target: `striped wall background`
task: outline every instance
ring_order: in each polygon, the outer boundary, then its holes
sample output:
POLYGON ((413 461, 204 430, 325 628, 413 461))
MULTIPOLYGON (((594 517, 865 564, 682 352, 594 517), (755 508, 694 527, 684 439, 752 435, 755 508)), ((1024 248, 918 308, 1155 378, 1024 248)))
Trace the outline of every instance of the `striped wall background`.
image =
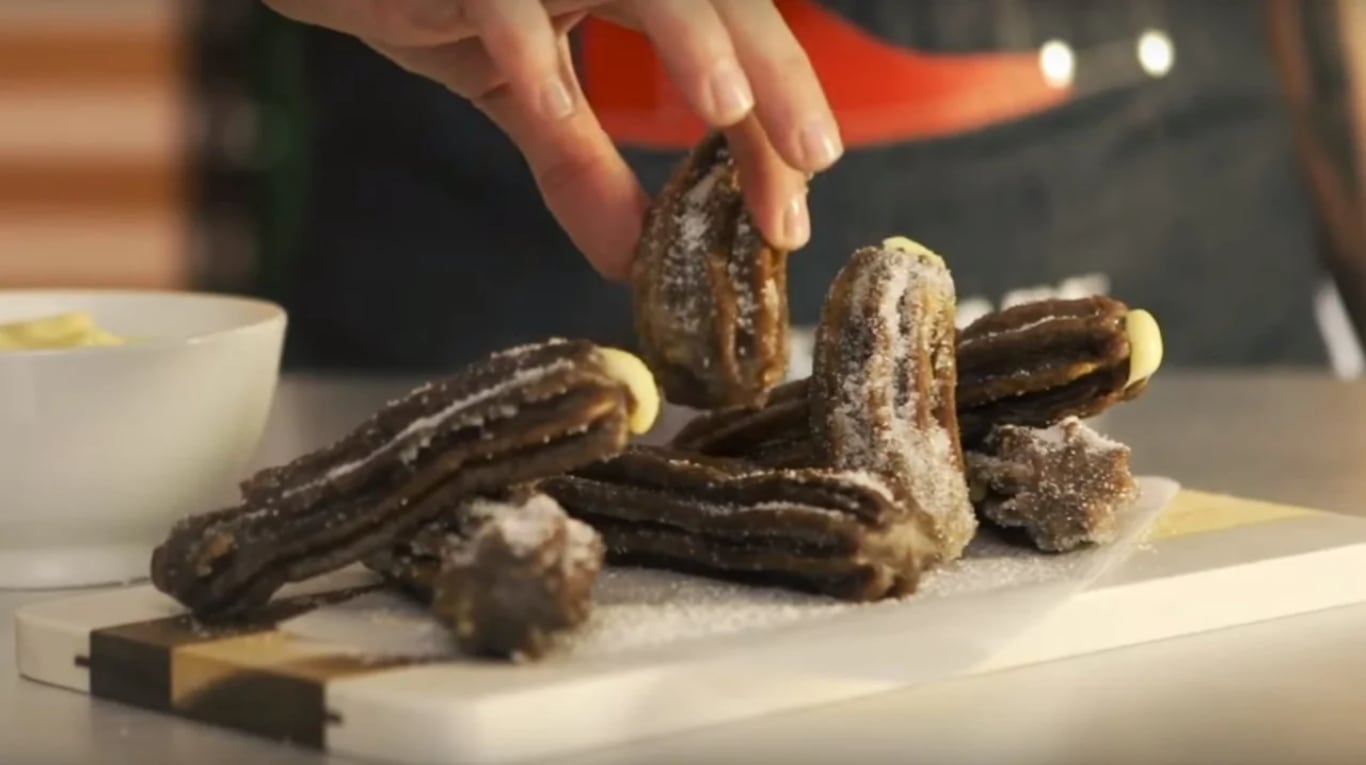
MULTIPOLYGON (((258 252, 250 209, 254 195, 252 154, 257 145, 254 95, 245 73, 255 52, 242 43, 261 12, 257 0, 0 0, 0 286, 83 285, 175 287, 198 283, 235 287, 250 279, 258 252)), ((1358 124, 1366 126, 1366 2, 1338 0, 1358 124)), ((1366 156, 1366 129, 1357 130, 1358 150, 1366 156)), ((1360 164, 1362 186, 1366 188, 1366 163, 1360 164)))
MULTIPOLYGON (((1359 157, 1366 157, 1366 3, 1359 0, 1339 0, 1340 15, 1349 80, 1352 84, 1353 96, 1353 112, 1357 127, 1357 148, 1359 157)), ((1366 160, 1358 163, 1362 187, 1366 189, 1366 160)))
POLYGON ((176 0, 0 0, 0 286, 62 285, 179 286, 187 281, 189 270, 185 159, 189 127, 183 86, 181 28, 176 0))

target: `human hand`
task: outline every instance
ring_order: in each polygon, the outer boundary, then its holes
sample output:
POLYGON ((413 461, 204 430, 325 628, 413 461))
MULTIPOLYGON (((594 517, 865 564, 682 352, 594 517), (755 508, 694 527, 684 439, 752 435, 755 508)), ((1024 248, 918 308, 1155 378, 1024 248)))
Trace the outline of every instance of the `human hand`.
POLYGON ((811 234, 806 201, 806 178, 832 165, 843 152, 837 126, 808 58, 770 0, 264 0, 270 7, 291 18, 354 35, 404 68, 439 82, 476 105, 511 138, 526 159, 550 211, 593 265, 608 278, 625 278, 640 232, 647 196, 582 96, 566 36, 589 12, 639 30, 650 38, 671 76, 701 119, 727 134, 757 226, 773 244, 793 250, 804 245, 811 234))

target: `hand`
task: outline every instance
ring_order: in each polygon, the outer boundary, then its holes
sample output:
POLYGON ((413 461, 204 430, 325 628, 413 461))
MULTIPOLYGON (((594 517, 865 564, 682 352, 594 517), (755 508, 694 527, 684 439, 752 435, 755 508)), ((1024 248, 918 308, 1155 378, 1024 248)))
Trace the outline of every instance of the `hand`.
POLYGON ((843 151, 835 120, 807 57, 770 0, 264 0, 271 7, 288 17, 355 35, 402 67, 437 81, 472 102, 506 132, 526 158, 549 209, 582 252, 606 277, 624 278, 628 272, 648 198, 585 101, 570 56, 566 34, 590 12, 639 30, 651 39, 670 74, 699 116, 712 126, 725 129, 744 182, 749 206, 761 231, 775 244, 795 250, 805 244, 811 231, 805 198, 807 177, 832 165, 843 151))

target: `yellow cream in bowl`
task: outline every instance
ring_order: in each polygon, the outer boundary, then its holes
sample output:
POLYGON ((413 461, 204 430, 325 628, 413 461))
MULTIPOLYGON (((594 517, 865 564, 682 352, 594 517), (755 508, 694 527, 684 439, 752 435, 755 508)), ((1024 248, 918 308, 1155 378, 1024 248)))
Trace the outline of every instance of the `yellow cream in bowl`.
POLYGON ((125 344, 126 340, 99 327, 90 315, 82 312, 71 312, 63 314, 12 323, 0 324, 0 350, 40 350, 100 346, 116 346, 125 344))

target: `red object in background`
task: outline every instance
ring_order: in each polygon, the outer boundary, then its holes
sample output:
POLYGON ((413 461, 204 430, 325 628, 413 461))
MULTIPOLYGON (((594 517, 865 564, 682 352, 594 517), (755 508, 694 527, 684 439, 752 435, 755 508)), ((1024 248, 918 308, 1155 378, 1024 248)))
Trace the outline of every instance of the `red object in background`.
MULTIPOLYGON (((811 0, 779 0, 777 5, 808 54, 832 104, 846 144, 852 147, 926 139, 970 131, 1041 111, 1064 103, 1071 96, 1069 89, 1050 86, 1042 76, 1037 53, 940 54, 919 52, 889 44, 811 0)), ((693 115, 644 35, 591 18, 582 29, 582 56, 585 91, 608 133, 620 143, 645 147, 675 149, 690 146, 703 136, 705 125, 693 115)))

